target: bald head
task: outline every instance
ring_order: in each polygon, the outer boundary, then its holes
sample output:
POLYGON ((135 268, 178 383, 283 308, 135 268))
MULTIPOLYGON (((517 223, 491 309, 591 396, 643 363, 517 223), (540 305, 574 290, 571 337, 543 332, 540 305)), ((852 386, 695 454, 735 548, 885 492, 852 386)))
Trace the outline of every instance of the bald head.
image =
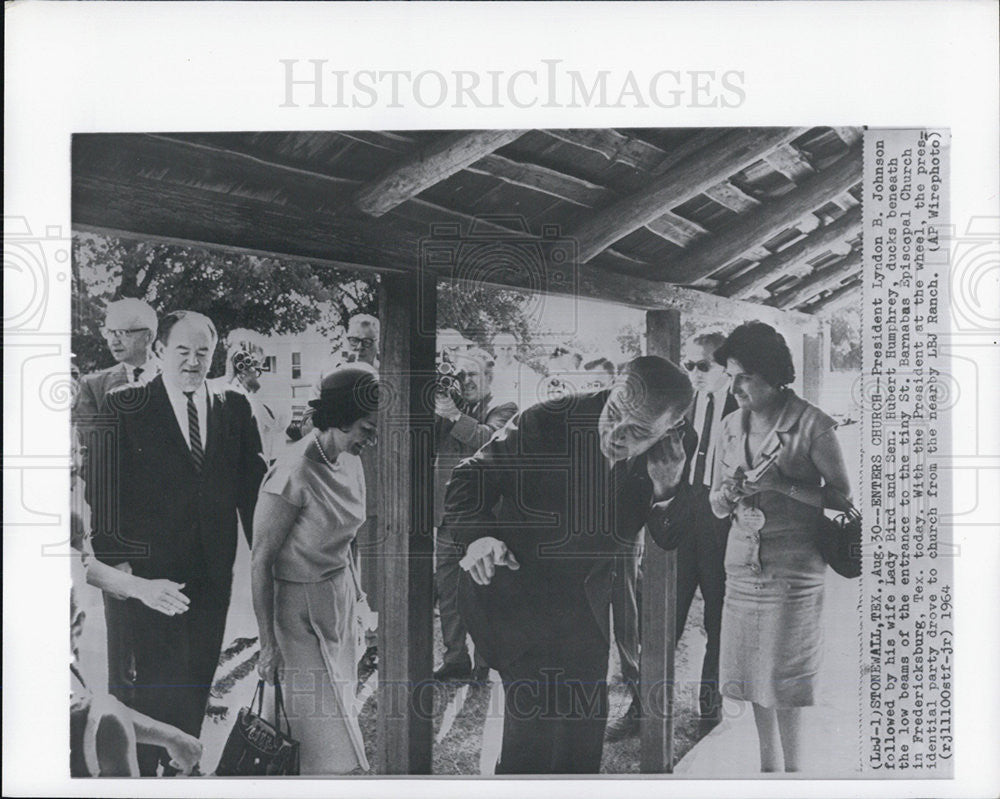
POLYGON ((599 429, 602 453, 611 460, 620 460, 641 454, 679 425, 693 395, 690 381, 676 365, 658 356, 643 356, 627 363, 612 386, 599 422, 599 429))

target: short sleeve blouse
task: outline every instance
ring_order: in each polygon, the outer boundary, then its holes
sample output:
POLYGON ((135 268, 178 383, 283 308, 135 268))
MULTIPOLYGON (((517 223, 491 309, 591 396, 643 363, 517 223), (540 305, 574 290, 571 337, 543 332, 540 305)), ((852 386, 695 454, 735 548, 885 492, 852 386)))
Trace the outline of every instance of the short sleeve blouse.
POLYGON ((291 530, 274 563, 273 574, 275 578, 291 582, 307 583, 324 581, 349 565, 350 545, 365 518, 366 489, 363 469, 360 458, 349 453, 341 453, 332 467, 306 456, 305 451, 314 440, 311 436, 304 439, 276 463, 266 475, 260 490, 277 496, 300 509, 291 530))

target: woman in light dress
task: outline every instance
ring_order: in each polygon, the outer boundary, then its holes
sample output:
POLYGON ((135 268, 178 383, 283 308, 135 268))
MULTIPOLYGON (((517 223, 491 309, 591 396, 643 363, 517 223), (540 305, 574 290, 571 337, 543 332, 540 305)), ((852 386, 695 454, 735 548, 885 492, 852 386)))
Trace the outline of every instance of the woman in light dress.
POLYGON ((716 516, 732 519, 725 556, 726 584, 721 637, 720 687, 724 696, 752 703, 758 736, 762 771, 799 771, 801 764, 801 708, 813 705, 822 649, 821 620, 826 566, 819 547, 820 521, 824 507, 847 509, 851 489, 833 419, 787 387, 795 379, 791 356, 782 335, 765 323, 751 322, 737 327, 713 356, 727 371, 740 409, 726 417, 717 447, 710 500, 716 516))
POLYGON ((337 369, 322 380, 319 398, 312 401, 314 430, 277 461, 263 480, 255 513, 252 555, 252 593, 262 643, 258 672, 267 681, 281 680, 293 738, 300 742, 300 767, 302 775, 346 774, 369 769, 355 706, 356 667, 360 656, 355 628, 355 607, 360 591, 350 546, 366 516, 366 489, 360 453, 375 442, 378 392, 378 373, 367 364, 351 364, 337 369))

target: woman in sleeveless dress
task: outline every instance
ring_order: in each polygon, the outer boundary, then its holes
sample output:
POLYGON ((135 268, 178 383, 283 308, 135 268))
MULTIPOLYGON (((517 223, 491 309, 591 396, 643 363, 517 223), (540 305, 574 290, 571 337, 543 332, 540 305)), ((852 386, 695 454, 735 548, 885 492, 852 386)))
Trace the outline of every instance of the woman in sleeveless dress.
POLYGON ((350 547, 366 515, 366 489, 360 452, 375 442, 378 381, 376 370, 362 363, 339 368, 322 379, 319 399, 311 401, 314 430, 277 461, 263 480, 255 513, 251 571, 253 600, 262 644, 258 672, 267 681, 281 680, 292 735, 300 744, 300 772, 304 775, 345 774, 369 769, 355 705, 356 670, 359 656, 354 607, 360 591, 350 547))
POLYGON ((819 523, 825 507, 845 509, 850 498, 850 486, 833 419, 786 387, 795 379, 791 356, 783 337, 773 328, 759 321, 737 326, 713 357, 726 368, 739 409, 725 418, 716 453, 711 501, 715 515, 732 520, 725 557, 726 585, 721 634, 720 688, 724 696, 752 703, 758 735, 762 772, 800 770, 801 708, 813 705, 822 649, 821 617, 826 567, 819 546, 819 523))

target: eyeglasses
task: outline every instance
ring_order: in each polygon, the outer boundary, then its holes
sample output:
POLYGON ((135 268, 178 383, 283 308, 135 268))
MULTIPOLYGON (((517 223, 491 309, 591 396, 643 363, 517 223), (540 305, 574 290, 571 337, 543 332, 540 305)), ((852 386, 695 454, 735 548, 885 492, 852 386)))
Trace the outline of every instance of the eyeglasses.
POLYGON ((706 373, 711 369, 712 365, 708 360, 701 360, 699 361, 686 361, 683 363, 683 367, 690 372, 696 369, 702 373, 706 373))
POLYGON ((347 342, 353 347, 359 347, 365 349, 370 348, 374 346, 374 339, 370 338, 351 337, 347 337, 347 342))
POLYGON ((104 327, 100 330, 105 339, 123 338, 127 335, 130 335, 141 332, 148 332, 148 328, 115 329, 113 329, 104 327))

